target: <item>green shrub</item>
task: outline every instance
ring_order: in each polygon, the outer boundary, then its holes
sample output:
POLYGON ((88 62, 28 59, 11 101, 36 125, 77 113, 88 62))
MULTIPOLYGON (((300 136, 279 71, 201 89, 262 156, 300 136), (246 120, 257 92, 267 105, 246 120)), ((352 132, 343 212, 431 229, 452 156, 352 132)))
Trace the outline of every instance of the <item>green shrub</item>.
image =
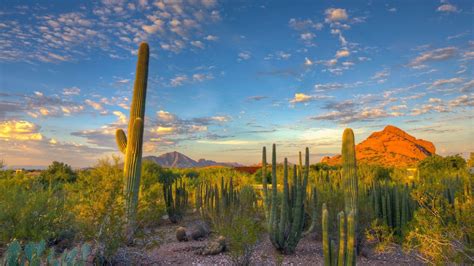
POLYGON ((110 260, 114 253, 123 244, 124 211, 123 192, 123 177, 121 169, 119 165, 119 159, 114 157, 112 162, 107 159, 99 160, 98 164, 93 168, 89 170, 80 172, 76 182, 66 186, 68 193, 68 206, 73 211, 80 234, 79 236, 85 240, 92 240, 96 241, 99 251, 98 255, 103 256, 106 260, 110 260))
POLYGON ((13 175, 9 178, 0 179, 0 243, 6 244, 13 239, 37 241, 44 239, 53 242, 67 231, 72 229, 72 217, 65 205, 65 196, 64 191, 51 191, 46 189, 37 180, 26 177, 22 175, 13 175))

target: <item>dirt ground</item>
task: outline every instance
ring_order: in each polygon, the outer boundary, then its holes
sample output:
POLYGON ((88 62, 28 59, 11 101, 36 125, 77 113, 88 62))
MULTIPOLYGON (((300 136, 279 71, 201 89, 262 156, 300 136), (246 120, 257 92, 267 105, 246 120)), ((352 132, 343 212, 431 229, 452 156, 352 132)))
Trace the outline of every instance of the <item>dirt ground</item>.
MULTIPOLYGON (((119 264, 162 265, 232 265, 232 260, 227 251, 217 255, 210 255, 206 256, 198 254, 212 239, 218 237, 212 233, 208 238, 198 241, 191 240, 186 242, 177 242, 175 232, 179 226, 190 227, 197 221, 190 219, 177 224, 166 223, 153 232, 144 232, 145 237, 138 241, 136 246, 132 248, 123 249, 119 252, 118 259, 119 264)), ((273 247, 266 233, 261 241, 257 244, 250 260, 250 265, 323 265, 323 256, 322 243, 309 236, 304 238, 300 241, 294 255, 280 255, 273 247)), ((395 247, 391 253, 377 254, 370 250, 366 250, 364 255, 359 255, 357 259, 357 265, 424 265, 414 257, 402 252, 401 248, 395 247)))

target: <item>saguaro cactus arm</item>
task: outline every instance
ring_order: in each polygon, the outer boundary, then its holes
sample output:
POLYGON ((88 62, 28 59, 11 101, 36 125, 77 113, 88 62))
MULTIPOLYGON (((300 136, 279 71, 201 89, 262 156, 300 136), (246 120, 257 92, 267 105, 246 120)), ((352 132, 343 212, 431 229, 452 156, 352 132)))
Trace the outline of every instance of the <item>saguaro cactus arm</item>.
POLYGON ((117 129, 116 132, 116 142, 118 147, 120 151, 124 154, 126 153, 127 143, 127 138, 124 131, 121 129, 117 129))

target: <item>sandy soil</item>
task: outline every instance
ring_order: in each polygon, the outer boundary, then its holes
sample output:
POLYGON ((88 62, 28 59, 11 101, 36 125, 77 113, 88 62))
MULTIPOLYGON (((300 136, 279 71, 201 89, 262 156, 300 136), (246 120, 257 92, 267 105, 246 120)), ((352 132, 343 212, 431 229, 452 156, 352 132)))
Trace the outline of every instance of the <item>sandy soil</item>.
MULTIPOLYGON (((200 255, 200 252, 207 244, 212 239, 218 237, 212 233, 208 238, 198 241, 179 242, 176 240, 175 233, 176 228, 180 226, 191 227, 196 220, 187 220, 177 225, 169 223, 161 226, 154 232, 145 232, 146 237, 137 242, 137 246, 130 248, 122 249, 117 257, 122 259, 118 259, 119 264, 162 265, 232 265, 231 257, 225 252, 218 255, 208 256, 200 255)), ((323 265, 323 258, 322 243, 310 237, 303 238, 298 245, 296 252, 292 255, 280 255, 273 247, 267 234, 262 239, 256 246, 251 258, 251 265, 323 265)), ((399 247, 395 247, 391 253, 377 254, 370 250, 366 250, 364 256, 360 255, 357 260, 357 265, 423 265, 420 261, 416 260, 413 256, 403 253, 399 247)))

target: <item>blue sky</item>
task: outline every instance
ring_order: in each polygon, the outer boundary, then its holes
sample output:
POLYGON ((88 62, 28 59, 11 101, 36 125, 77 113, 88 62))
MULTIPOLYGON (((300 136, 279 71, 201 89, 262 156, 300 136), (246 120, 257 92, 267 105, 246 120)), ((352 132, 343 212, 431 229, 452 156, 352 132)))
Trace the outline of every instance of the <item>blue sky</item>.
POLYGON ((195 159, 202 158, 251 164, 259 162, 261 146, 278 143, 279 155, 294 158, 298 151, 309 145, 313 162, 339 152, 342 130, 346 127, 354 128, 357 142, 390 123, 417 137, 433 141, 439 154, 467 154, 474 149, 473 109, 474 103, 473 61, 474 57, 473 6, 470 1, 229 1, 204 0, 175 1, 82 1, 6 1, 0 8, 0 156, 8 165, 47 165, 53 160, 64 161, 77 167, 92 165, 97 159, 119 153, 114 140, 115 129, 127 127, 138 43, 146 40, 150 45, 151 54, 146 112, 145 154, 157 154, 177 150, 195 159))

